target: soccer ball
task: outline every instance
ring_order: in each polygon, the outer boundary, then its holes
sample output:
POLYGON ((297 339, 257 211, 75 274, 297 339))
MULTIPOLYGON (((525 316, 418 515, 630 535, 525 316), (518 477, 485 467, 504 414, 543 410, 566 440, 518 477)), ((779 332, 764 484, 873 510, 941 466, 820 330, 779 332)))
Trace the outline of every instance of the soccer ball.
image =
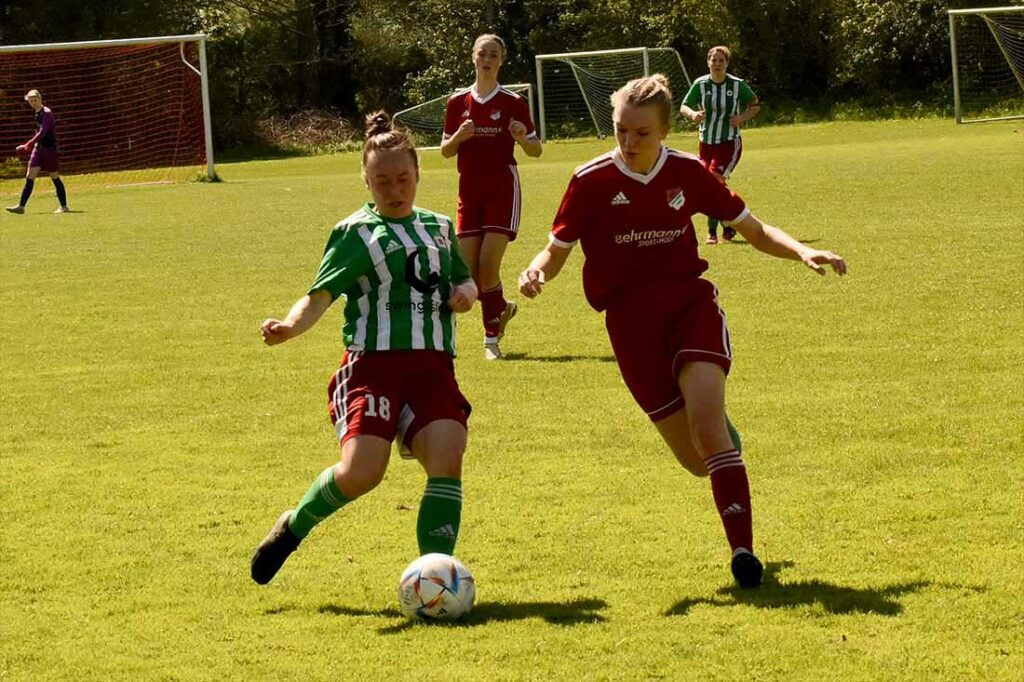
POLYGON ((402 610, 407 616, 428 620, 454 620, 465 616, 473 607, 476 591, 474 578, 465 565, 452 556, 439 553, 430 553, 422 556, 412 562, 401 575, 398 590, 398 598, 402 610))

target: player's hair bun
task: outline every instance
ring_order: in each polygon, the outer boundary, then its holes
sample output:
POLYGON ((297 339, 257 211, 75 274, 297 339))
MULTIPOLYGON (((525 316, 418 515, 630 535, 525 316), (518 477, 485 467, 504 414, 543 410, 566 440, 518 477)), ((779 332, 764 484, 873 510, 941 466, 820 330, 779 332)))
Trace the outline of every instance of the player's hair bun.
POLYGON ((382 110, 380 110, 371 114, 366 117, 365 138, 370 139, 382 133, 390 132, 393 128, 392 122, 390 116, 382 110))

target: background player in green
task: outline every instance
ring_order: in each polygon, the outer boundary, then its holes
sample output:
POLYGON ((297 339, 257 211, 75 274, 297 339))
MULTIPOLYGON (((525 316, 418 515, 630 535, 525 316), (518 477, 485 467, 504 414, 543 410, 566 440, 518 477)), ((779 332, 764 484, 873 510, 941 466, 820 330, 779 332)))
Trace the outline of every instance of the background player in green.
POLYGON ((394 439, 422 464, 428 477, 418 516, 417 535, 420 553, 452 553, 458 536, 462 503, 461 468, 471 407, 459 389, 454 373, 455 314, 471 310, 478 291, 460 254, 451 219, 413 205, 420 173, 414 143, 407 131, 394 128, 388 116, 380 111, 368 118, 363 157, 363 178, 374 200, 337 224, 331 234, 317 275, 306 296, 296 302, 284 320, 268 319, 260 327, 265 344, 273 346, 298 336, 313 326, 338 296, 346 297, 344 335, 346 350, 328 388, 329 411, 341 449, 340 462, 322 471, 295 509, 282 513, 251 559, 251 576, 259 585, 268 583, 313 527, 346 504, 376 487, 384 477, 394 439))
MULTIPOLYGON (((699 157, 725 184, 738 163, 742 154, 741 126, 760 112, 759 99, 745 82, 726 72, 730 57, 730 49, 724 46, 715 46, 709 50, 707 58, 709 74, 696 79, 683 100, 680 110, 682 116, 700 125, 699 132, 699 157)), ((717 229, 719 221, 709 217, 707 244, 718 244, 717 229)), ((729 242, 735 235, 735 229, 726 225, 723 230, 723 238, 729 242)))

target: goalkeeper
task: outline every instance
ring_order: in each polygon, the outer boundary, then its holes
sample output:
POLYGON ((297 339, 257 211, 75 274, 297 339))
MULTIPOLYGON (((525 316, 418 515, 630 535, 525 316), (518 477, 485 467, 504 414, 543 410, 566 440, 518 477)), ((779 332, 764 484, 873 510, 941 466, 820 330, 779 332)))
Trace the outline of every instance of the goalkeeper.
POLYGON ((68 213, 66 190, 60 176, 60 153, 58 145, 55 118, 51 109, 43 105, 41 93, 36 89, 31 89, 24 98, 35 111, 36 129, 35 135, 23 145, 19 145, 16 149, 19 155, 30 153, 25 183, 18 205, 5 208, 9 213, 23 214, 27 203, 33 191, 36 177, 42 172, 49 174, 56 190, 59 206, 55 213, 68 213))

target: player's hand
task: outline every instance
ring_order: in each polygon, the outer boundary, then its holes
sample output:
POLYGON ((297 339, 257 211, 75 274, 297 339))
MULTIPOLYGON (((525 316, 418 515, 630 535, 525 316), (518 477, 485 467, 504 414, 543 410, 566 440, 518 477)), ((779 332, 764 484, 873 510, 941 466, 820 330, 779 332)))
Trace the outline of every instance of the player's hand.
POLYGON ((475 133, 475 124, 471 118, 467 118, 461 124, 455 135, 460 141, 473 137, 475 133))
POLYGON ((509 124, 508 130, 515 141, 520 143, 526 140, 527 130, 525 124, 514 119, 512 119, 509 124))
POLYGON ((822 275, 826 274, 826 269, 822 266, 830 266, 840 276, 845 275, 847 271, 847 267, 845 261, 838 255, 828 251, 816 250, 809 250, 800 256, 804 264, 819 274, 822 275))
POLYGON ((25 145, 20 145, 16 147, 16 153, 21 154, 27 153, 29 148, 25 145))
POLYGON ((532 269, 528 268, 519 275, 518 281, 520 293, 529 298, 534 298, 542 293, 543 286, 545 283, 545 277, 544 272, 538 269, 532 269))
POLYGON ((732 126, 736 127, 740 127, 745 121, 741 115, 737 114, 730 117, 730 122, 732 126))
POLYGON ((705 112, 702 110, 698 111, 695 111, 693 115, 691 116, 691 120, 695 123, 699 123, 704 120, 705 116, 705 112))
POLYGON ((260 328, 262 340, 266 345, 271 346, 282 343, 293 337, 293 331, 292 326, 284 322, 274 319, 268 319, 263 321, 260 328))
POLYGON ((451 295, 447 302, 448 307, 455 313, 464 313, 470 311, 476 299, 474 293, 475 287, 467 287, 459 285, 453 288, 451 295))

